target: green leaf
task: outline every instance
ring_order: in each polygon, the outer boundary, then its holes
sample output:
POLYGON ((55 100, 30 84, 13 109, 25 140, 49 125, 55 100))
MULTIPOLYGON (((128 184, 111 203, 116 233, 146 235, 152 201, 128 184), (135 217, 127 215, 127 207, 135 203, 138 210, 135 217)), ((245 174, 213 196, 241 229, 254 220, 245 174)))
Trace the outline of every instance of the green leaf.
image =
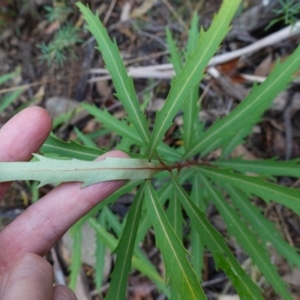
MULTIPOLYGON (((149 229, 150 229, 151 225, 150 219, 148 218, 146 209, 145 208, 141 222, 140 221, 137 237, 137 243, 141 242, 144 238, 149 229)), ((172 185, 169 183, 167 183, 165 184, 157 190, 158 200, 162 206, 163 206, 169 197, 172 193, 172 185)))
POLYGON ((42 146, 40 150, 45 154, 56 154, 63 157, 75 158, 78 159, 90 161, 105 153, 105 151, 98 149, 92 149, 78 144, 73 141, 67 142, 62 141, 58 139, 53 135, 50 135, 42 146))
MULTIPOLYGON (((168 199, 172 202, 173 187, 172 183, 170 180, 169 174, 168 173, 168 177, 163 179, 159 179, 164 181, 168 180, 168 182, 164 184, 160 187, 157 189, 156 193, 158 197, 158 201, 163 208, 165 204, 168 199)), ((143 240, 147 232, 151 226, 151 222, 147 216, 146 209, 144 213, 144 214, 141 221, 140 221, 138 233, 137 242, 138 243, 143 240)), ((192 170, 184 169, 180 172, 180 183, 182 183, 186 182, 193 172, 192 170)), ((163 173, 159 173, 160 175, 163 173)))
POLYGON ((117 135, 124 136, 131 140, 138 145, 142 146, 144 144, 143 143, 137 132, 134 127, 130 127, 126 121, 122 120, 120 120, 111 115, 107 110, 101 110, 94 105, 89 104, 85 103, 82 103, 81 106, 99 121, 100 124, 102 124, 107 128, 115 132, 117 135))
POLYGON ((244 193, 235 189, 231 185, 226 185, 225 188, 231 197, 232 204, 233 204, 243 217, 250 225, 255 233, 260 237, 266 247, 270 242, 278 253, 285 257, 291 266, 295 266, 300 268, 300 256, 296 249, 290 246, 281 236, 279 232, 275 228, 274 224, 264 217, 258 208, 255 207, 249 200, 244 193))
POLYGON ((136 181, 129 181, 124 185, 108 197, 97 205, 94 209, 94 213, 93 213, 89 216, 93 216, 96 213, 101 209, 105 207, 110 204, 111 204, 117 200, 122 196, 129 193, 136 187, 143 182, 141 181, 143 180, 140 180, 136 181))
POLYGON ((250 131, 248 127, 242 127, 239 131, 226 142, 223 143, 222 148, 223 146, 222 151, 221 158, 224 158, 230 155, 237 146, 243 143, 244 139, 244 138, 250 131))
MULTIPOLYGON (((121 137, 125 137, 132 141, 139 146, 143 146, 143 143, 136 130, 132 127, 131 127, 124 121, 119 120, 114 117, 107 111, 98 109, 96 106, 87 104, 82 104, 82 107, 86 110, 92 115, 101 123, 111 130, 112 130, 121 137)), ((181 159, 181 155, 174 149, 166 145, 166 144, 162 142, 158 145, 158 149, 159 154, 164 158, 169 161, 177 161, 181 159)))
POLYGON ((300 214, 300 191, 295 189, 281 186, 266 181, 260 177, 253 177, 235 173, 231 171, 211 168, 207 167, 193 167, 202 174, 210 178, 218 183, 219 185, 224 186, 224 184, 229 184, 245 192, 248 196, 255 195, 259 197, 268 202, 271 201, 275 201, 284 205, 295 211, 298 214, 300 214))
MULTIPOLYGON (((122 226, 116 219, 116 217, 108 207, 108 205, 119 199, 122 195, 130 193, 136 186, 140 185, 144 181, 138 180, 140 181, 129 181, 123 186, 111 195, 101 202, 82 218, 81 221, 84 223, 89 220, 93 216, 95 216, 101 209, 101 215, 105 215, 106 227, 104 228, 112 228, 116 235, 121 236, 122 226)), ((148 273, 151 269, 155 271, 155 268, 144 254, 137 246, 134 250, 134 254, 136 258, 137 258, 143 262, 143 268, 148 268, 148 273)))
MULTIPOLYGON (((150 279, 157 285, 159 289, 164 291, 164 292, 168 297, 169 293, 169 292, 167 288, 166 288, 163 280, 154 268, 149 268, 149 265, 144 263, 143 261, 135 256, 133 256, 132 259, 132 267, 148 277, 150 279)), ((90 218, 89 221, 90 226, 94 229, 99 236, 99 237, 106 246, 112 251, 115 249, 118 243, 118 239, 117 241, 114 236, 109 233, 92 218, 90 218)))
POLYGON ((93 143, 93 140, 83 133, 75 126, 74 129, 75 132, 77 137, 84 145, 84 146, 94 149, 98 150, 98 147, 94 141, 93 143))
POLYGON ((82 226, 83 225, 81 221, 79 221, 73 225, 70 230, 71 236, 73 237, 72 252, 72 256, 70 268, 70 275, 69 288, 73 290, 75 290, 81 266, 81 248, 82 234, 81 230, 82 226))
POLYGON ((215 54, 218 49, 221 42, 229 31, 229 25, 240 2, 240 0, 225 0, 223 3, 219 12, 215 17, 210 27, 207 32, 202 31, 200 38, 192 55, 188 59, 185 65, 179 74, 172 81, 170 92, 162 109, 157 115, 150 141, 149 152, 149 158, 151 158, 155 152, 157 146, 162 139, 164 134, 171 125, 173 119, 187 97, 191 90, 202 79, 204 70, 212 56, 215 54))
POLYGON ((210 151, 225 144, 229 140, 235 137, 241 128, 244 128, 244 134, 250 131, 253 125, 259 121, 260 117, 265 110, 270 107, 273 100, 280 92, 284 90, 293 79, 293 74, 300 69, 300 45, 283 63, 277 63, 275 67, 271 73, 263 83, 259 85, 255 84, 251 92, 242 103, 237 106, 230 114, 214 123, 205 133, 202 137, 200 141, 196 141, 191 149, 185 154, 184 158, 187 159, 198 153, 204 155, 208 153, 207 148, 212 144, 214 144, 214 149, 210 149, 210 151))
POLYGON ((119 220, 119 217, 115 214, 106 206, 104 207, 103 207, 101 211, 105 214, 105 216, 107 223, 107 228, 111 229, 113 231, 117 238, 119 238, 121 235, 123 228, 123 227, 119 220))
POLYGON ((224 270, 242 299, 252 299, 254 300, 263 299, 258 288, 247 275, 241 267, 236 259, 228 248, 223 238, 209 222, 206 217, 205 214, 198 209, 177 181, 173 180, 174 187, 177 191, 183 206, 191 220, 193 228, 197 229, 198 234, 204 245, 206 245, 212 253, 216 266, 224 270))
POLYGON ((10 105, 16 100, 23 91, 23 89, 18 89, 13 92, 7 94, 2 97, 2 99, 0 99, 0 112, 2 112, 10 105))
POLYGON ((8 81, 13 78, 17 76, 20 70, 18 71, 16 71, 11 73, 5 74, 0 76, 0 85, 4 84, 7 80, 8 81))
POLYGON ((142 209, 143 204, 143 200, 144 186, 141 186, 138 191, 131 206, 127 217, 127 221, 117 247, 114 251, 117 257, 114 269, 111 276, 110 289, 109 287, 108 293, 105 299, 110 300, 120 300, 126 298, 126 291, 128 275, 131 269, 131 258, 133 254, 133 251, 142 209))
MULTIPOLYGON (((191 226, 190 240, 191 256, 191 263, 196 273, 201 280, 202 278, 202 274, 204 258, 204 245, 195 227, 191 226)), ((192 182, 192 189, 190 198, 195 205, 200 211, 204 212, 207 206, 204 201, 204 197, 203 193, 204 189, 199 184, 200 180, 200 176, 196 173, 193 177, 192 182)), ((177 190, 174 191, 177 192, 177 190)))
MULTIPOLYGON (((186 152, 191 146, 194 138, 195 132, 195 122, 199 123, 199 119, 198 115, 201 108, 197 105, 199 98, 199 86, 197 85, 193 88, 192 88, 190 93, 185 101, 183 109, 183 131, 184 145, 186 152)), ((186 60, 192 54, 195 49, 197 45, 197 41, 199 40, 199 33, 198 26, 199 20, 198 16, 195 12, 191 23, 191 27, 188 34, 188 41, 186 55, 186 60)))
POLYGON ((59 126, 63 124, 69 124, 73 117, 75 117, 80 111, 80 109, 76 108, 73 109, 68 111, 64 113, 62 113, 55 117, 52 122, 52 130, 56 129, 59 126))
POLYGON ((169 28, 166 28, 166 38, 170 54, 170 61, 172 64, 177 75, 181 71, 182 67, 182 63, 180 53, 177 49, 175 42, 172 36, 171 32, 169 28))
POLYGON ((117 158, 107 157, 100 161, 93 161, 91 162, 74 159, 68 160, 62 160, 52 159, 36 154, 33 155, 40 160, 39 161, 33 162, 0 162, 0 182, 4 182, 18 180, 33 180, 40 181, 39 187, 49 183, 62 182, 69 182, 76 181, 83 182, 83 187, 103 181, 124 179, 137 180, 150 178, 157 172, 163 170, 163 168, 160 163, 156 162, 149 163, 147 160, 127 158, 117 158))
POLYGON ((190 54, 191 55, 194 51, 197 45, 197 41, 199 40, 199 35, 200 35, 198 27, 199 21, 199 17, 197 13, 198 12, 194 12, 190 27, 189 31, 188 32, 188 39, 186 51, 185 56, 186 60, 190 54))
POLYGON ((82 3, 78 2, 76 4, 79 8, 88 24, 88 30, 92 33, 98 44, 98 48, 102 55, 104 61, 114 83, 117 93, 116 95, 121 102, 128 113, 129 119, 137 131, 146 146, 149 144, 149 134, 147 121, 145 117, 141 112, 140 107, 135 91, 132 78, 127 75, 127 71, 125 67, 116 44, 117 43, 112 42, 105 28, 101 22, 98 16, 96 16, 85 6, 82 3))
POLYGON ((185 299, 206 299, 205 295, 199 284, 198 279, 187 259, 188 254, 184 248, 181 242, 175 233, 162 208, 158 201, 157 196, 150 182, 147 181, 145 189, 147 201, 147 207, 148 215, 155 230, 156 240, 156 244, 161 251, 166 268, 167 275, 173 282, 176 287, 179 294, 185 299))
POLYGON ((175 194, 173 190, 171 195, 167 211, 166 210, 166 215, 174 231, 178 238, 182 241, 182 236, 183 230, 182 226, 184 222, 181 209, 181 204, 179 199, 176 192, 175 194))
POLYGON ((242 246, 245 251, 251 258, 254 263, 258 266, 260 270, 264 275, 266 279, 273 287, 275 291, 279 294, 285 299, 292 299, 292 298, 286 288, 286 284, 282 280, 277 271, 275 267, 270 261, 270 256, 267 252, 265 248, 258 242, 256 236, 249 230, 247 226, 244 222, 240 220, 239 215, 229 206, 224 198, 219 191, 213 188, 205 177, 201 176, 201 181, 204 185, 208 192, 210 198, 222 216, 227 226, 229 234, 235 237, 238 243, 242 246))
POLYGON ((300 178, 300 160, 296 159, 288 161, 279 161, 275 159, 259 160, 244 160, 241 158, 235 158, 228 160, 220 160, 211 162, 212 165, 224 168, 229 168, 244 173, 249 172, 258 174, 270 177, 277 176, 290 176, 300 178))
MULTIPOLYGON (((95 255, 96 262, 94 267, 95 273, 94 278, 94 282, 96 286, 96 291, 100 292, 103 282, 103 271, 105 266, 106 248, 106 247, 102 241, 100 240, 98 235, 96 235, 96 249, 94 257, 95 255)), ((105 214, 101 213, 100 214, 98 220, 99 224, 105 228, 106 226, 105 214)))

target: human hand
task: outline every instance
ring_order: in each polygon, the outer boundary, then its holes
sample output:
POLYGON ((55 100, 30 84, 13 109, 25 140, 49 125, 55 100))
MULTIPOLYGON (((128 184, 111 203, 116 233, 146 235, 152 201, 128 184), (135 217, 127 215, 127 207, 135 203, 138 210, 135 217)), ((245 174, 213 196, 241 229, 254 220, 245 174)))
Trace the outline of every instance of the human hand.
MULTIPOLYGON (((112 181, 100 183, 81 189, 79 183, 66 183, 58 186, 30 207, 3 230, 0 234, 0 300, 26 299, 35 300, 66 300, 77 299, 72 291, 64 286, 53 286, 53 274, 51 265, 42 258, 71 226, 98 203, 124 184, 124 181, 112 181)), ((46 111, 38 107, 31 107, 22 111, 3 126, 0 132, 0 161, 26 161, 31 158, 31 154, 37 152, 51 131, 51 119, 46 111)), ((114 157, 127 157, 127 155, 119 151, 112 151, 104 155, 114 157)), ((9 187, 9 183, 0 183, 0 200, 9 187)))

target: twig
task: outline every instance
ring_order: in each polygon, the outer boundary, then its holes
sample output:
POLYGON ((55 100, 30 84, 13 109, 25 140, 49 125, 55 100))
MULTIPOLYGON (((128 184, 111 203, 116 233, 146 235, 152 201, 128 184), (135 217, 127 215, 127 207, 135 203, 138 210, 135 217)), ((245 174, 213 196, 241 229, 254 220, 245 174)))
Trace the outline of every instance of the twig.
POLYGON ((181 26, 187 30, 188 28, 186 24, 182 19, 168 0, 162 0, 162 1, 165 5, 170 11, 178 21, 181 25, 181 26))
POLYGON ((51 248, 51 254, 53 261, 53 267, 55 282, 56 284, 67 285, 62 269, 62 268, 58 259, 56 251, 54 248, 51 248))
MULTIPOLYGON (((300 21, 293 26, 289 26, 258 41, 248 46, 238 50, 216 56, 212 58, 208 65, 211 66, 221 64, 241 56, 246 55, 259 50, 265 47, 269 46, 286 39, 294 36, 300 34, 300 30, 296 30, 300 27, 300 21)), ((173 77, 175 73, 171 64, 160 64, 162 65, 157 65, 142 67, 132 67, 128 68, 128 74, 134 78, 148 78, 169 79, 173 77)), ((20 88, 28 88, 30 87, 61 80, 62 79, 55 79, 51 80, 39 81, 14 87, 4 89, 0 90, 0 94, 5 94, 3 93, 14 91, 20 88)), ((96 77, 87 82, 93 82, 110 79, 111 78, 108 74, 108 70, 101 68, 97 69, 91 69, 89 73, 96 74, 105 74, 105 76, 96 77)), ((252 80, 262 82, 264 78, 253 77, 250 75, 242 74, 248 80, 252 80)), ((77 76, 81 74, 72 75, 77 76)))
POLYGON ((277 204, 275 207, 279 220, 281 224, 281 226, 280 226, 283 230, 285 236, 287 240, 290 245, 290 246, 294 247, 294 243, 289 231, 287 227, 287 225, 285 221, 279 206, 277 204))
MULTIPOLYGON (((299 34, 300 21, 293 26, 289 26, 262 39, 250 45, 240 49, 230 52, 215 56, 209 62, 208 66, 212 66, 224 63, 239 57, 244 56, 257 51, 265 47, 273 45, 281 41, 299 34)), ((128 74, 134 78, 157 78, 166 79, 171 78, 176 74, 173 70, 172 64, 162 64, 160 65, 155 65, 143 67, 132 67, 128 68, 128 74)), ((91 73, 95 73, 99 70, 99 73, 103 72, 103 69, 91 69, 91 73)), ((262 82, 265 79, 256 77, 252 79, 262 82)), ((102 80, 101 77, 95 77, 92 81, 102 80)), ((248 76, 249 80, 251 75, 250 75, 244 75, 244 78, 248 76)))
POLYGON ((103 21, 103 23, 105 26, 108 21, 110 17, 114 7, 115 7, 115 5, 117 1, 118 0, 113 0, 110 5, 108 10, 103 21))

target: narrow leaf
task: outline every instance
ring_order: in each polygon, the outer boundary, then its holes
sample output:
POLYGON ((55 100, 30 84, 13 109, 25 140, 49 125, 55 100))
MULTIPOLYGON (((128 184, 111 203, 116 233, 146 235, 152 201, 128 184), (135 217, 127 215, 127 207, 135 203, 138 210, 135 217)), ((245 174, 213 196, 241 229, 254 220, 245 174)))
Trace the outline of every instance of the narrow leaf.
POLYGON ((170 62, 171 62, 176 73, 178 75, 182 68, 182 63, 180 53, 177 49, 175 42, 172 36, 171 32, 169 28, 166 28, 166 37, 169 50, 170 54, 170 62))
POLYGON ((222 152, 221 157, 224 158, 225 158, 230 155, 237 146, 243 143, 244 139, 245 136, 250 133, 251 127, 250 129, 247 127, 242 127, 235 135, 230 138, 232 139, 228 139, 228 141, 223 143, 222 148, 222 152))
POLYGON ((286 285, 281 278, 278 273, 274 265, 270 261, 269 254, 266 250, 257 240, 256 236, 250 231, 245 223, 241 221, 236 211, 235 211, 229 206, 224 198, 219 191, 213 188, 207 179, 202 175, 201 182, 203 183, 209 194, 210 198, 215 205, 218 210, 221 214, 227 226, 229 234, 235 237, 238 243, 242 246, 245 251, 251 258, 254 263, 258 266, 260 270, 264 275, 266 279, 273 287, 275 291, 279 294, 285 299, 292 299, 289 293, 286 288, 286 285))
POLYGON ((261 239, 266 247, 270 242, 278 253, 285 257, 291 266, 294 266, 300 268, 300 256, 296 248, 291 247, 281 236, 279 232, 275 228, 274 224, 267 219, 262 214, 259 209, 252 204, 244 193, 235 189, 229 185, 224 186, 231 197, 231 200, 233 204, 243 217, 251 226, 253 230, 261 239))
POLYGON ((199 35, 200 35, 198 26, 199 22, 199 17, 197 13, 198 12, 194 12, 190 27, 189 31, 188 32, 188 38, 187 47, 185 55, 186 60, 190 54, 191 55, 194 51, 197 45, 197 41, 199 40, 199 35))
MULTIPOLYGON (((199 123, 198 115, 201 108, 197 104, 199 97, 199 87, 197 84, 190 92, 185 101, 183 109, 183 129, 184 145, 186 152, 190 148, 193 142, 194 137, 195 133, 195 122, 199 123)), ((188 59, 195 49, 199 38, 199 33, 198 26, 199 20, 198 16, 195 12, 191 23, 191 27, 188 33, 188 41, 186 55, 186 59, 188 59)))
POLYGON ((182 241, 182 226, 184 221, 183 219, 180 200, 178 198, 177 193, 174 193, 174 190, 171 195, 168 208, 166 212, 167 217, 174 231, 178 238, 182 241))
MULTIPOLYGON (((137 237, 137 243, 141 242, 144 238, 151 226, 151 222, 147 215, 146 209, 139 225, 139 227, 137 237)), ((163 206, 169 197, 172 193, 172 185, 169 183, 167 183, 165 184, 157 190, 157 194, 159 203, 163 206)))
POLYGON ((20 71, 16 71, 11 73, 5 74, 0 76, 0 85, 1 85, 7 81, 17 76, 19 72, 20 71))
POLYGON ((96 213, 101 209, 113 203, 118 200, 122 196, 129 193, 136 187, 143 182, 141 181, 143 180, 139 180, 137 181, 129 181, 124 185, 108 197, 97 205, 93 210, 94 210, 90 216, 92 216, 96 213))
POLYGON ((148 125, 145 117, 141 112, 138 100, 135 91, 132 78, 129 77, 117 47, 116 43, 112 42, 105 28, 101 22, 98 16, 96 16, 85 6, 81 3, 77 1, 77 5, 83 14, 85 19, 88 24, 88 30, 92 33, 98 44, 98 48, 102 54, 103 59, 114 83, 118 98, 121 102, 128 113, 129 119, 137 131, 146 146, 149 144, 149 136, 148 125))
POLYGON ((16 100, 23 91, 23 89, 17 89, 16 91, 9 93, 3 96, 1 100, 0 98, 0 112, 2 112, 10 105, 16 100))
POLYGON ((296 159, 288 161, 280 161, 275 159, 259 160, 244 160, 241 158, 233 158, 235 159, 223 160, 219 160, 212 163, 212 165, 218 166, 224 168, 229 168, 244 173, 249 172, 267 176, 269 177, 278 176, 290 176, 300 178, 300 160, 296 159))
POLYGON ((163 210, 158 201, 157 196, 150 182, 147 181, 145 189, 147 200, 147 207, 148 215, 155 230, 156 238, 156 243, 162 254, 168 275, 178 289, 178 293, 185 299, 206 299, 205 295, 199 284, 198 278, 191 267, 187 259, 188 254, 184 248, 181 242, 176 235, 163 210))
POLYGON ((72 256, 70 268, 70 280, 69 285, 70 289, 74 290, 76 287, 77 282, 80 271, 81 265, 81 248, 82 234, 81 230, 82 226, 82 221, 81 223, 80 221, 75 224, 72 227, 70 231, 72 238, 73 236, 72 252, 72 256))
POLYGON ((133 254, 133 251, 142 209, 143 204, 143 200, 144 186, 141 186, 138 191, 131 206, 127 217, 127 221, 117 247, 114 251, 117 257, 114 269, 111 276, 110 289, 109 287, 108 293, 105 299, 110 300, 120 300, 126 298, 126 290, 128 275, 131 269, 131 258, 133 254))
POLYGON ((149 158, 151 158, 155 152, 156 148, 167 130, 171 125, 173 119, 191 90, 202 79, 204 70, 212 56, 213 56, 218 49, 221 42, 229 31, 229 24, 234 15, 236 10, 240 4, 240 0, 224 0, 219 12, 215 17, 210 27, 207 32, 201 32, 201 35, 194 52, 187 60, 186 64, 178 75, 172 81, 170 92, 162 109, 157 115, 150 141, 149 152, 149 158))
MULTIPOLYGON (((163 290, 166 295, 170 294, 169 293, 168 289, 166 288, 163 280, 154 268, 149 268, 149 265, 144 263, 143 261, 139 259, 135 256, 133 256, 132 259, 132 267, 148 277, 150 279, 159 287, 159 289, 163 290)), ((112 251, 115 249, 118 243, 118 239, 117 241, 114 236, 109 233, 92 218, 90 218, 89 221, 90 226, 95 230, 101 239, 104 244, 112 251)))
POLYGON ((96 144, 93 140, 83 133, 75 126, 74 129, 75 132, 77 137, 79 140, 80 141, 84 144, 84 146, 94 149, 98 150, 98 146, 96 144))
POLYGON ((123 225, 121 224, 119 219, 117 215, 112 212, 106 205, 102 210, 105 214, 105 216, 107 223, 107 227, 111 230, 113 231, 117 238, 120 238, 123 228, 123 225))
MULTIPOLYGON (((114 117, 108 112, 104 110, 101 110, 96 107, 92 105, 86 104, 82 104, 82 107, 86 110, 97 119, 100 123, 104 124, 104 126, 113 131, 121 137, 125 137, 132 141, 138 145, 143 147, 143 143, 136 130, 132 127, 131 127, 124 121, 119 120, 114 117)), ((166 145, 165 143, 161 142, 158 146, 157 150, 160 156, 164 158, 168 161, 177 161, 181 159, 181 155, 174 149, 166 145)))
MULTIPOLYGON (((100 292, 103 282, 103 271, 105 266, 106 248, 105 244, 100 240, 98 235, 96 235, 96 249, 94 257, 95 255, 96 262, 94 268, 95 271, 94 280, 96 287, 96 291, 100 292)), ((105 214, 101 212, 98 219, 99 224, 105 228, 106 226, 105 214)))
MULTIPOLYGON (((204 245, 195 227, 191 226, 190 240, 191 256, 191 263, 196 273, 201 280, 202 278, 202 274, 204 258, 204 245)), ((193 175, 192 183, 191 200, 200 211, 205 212, 207 206, 204 201, 204 197, 203 193, 204 189, 200 186, 199 181, 200 183, 200 177, 198 173, 193 175)), ((177 192, 176 188, 174 192, 177 192)))
POLYGON ((247 275, 241 267, 226 244, 223 238, 209 222, 206 217, 205 214, 198 209, 177 181, 173 179, 173 184, 179 195, 183 206, 191 220, 194 228, 196 228, 200 238, 204 244, 208 247, 212 254, 217 267, 221 268, 227 275, 242 299, 251 299, 255 300, 259 299, 263 299, 258 288, 247 275))
MULTIPOLYGON (((250 130, 254 124, 258 122, 263 112, 268 108, 269 108, 273 100, 280 92, 284 90, 293 79, 293 74, 300 69, 300 45, 298 48, 282 63, 277 63, 274 69, 265 81, 259 85, 255 84, 251 92, 242 103, 237 106, 230 114, 214 123, 205 133, 200 141, 195 142, 192 148, 185 154, 184 158, 187 159, 198 153, 203 155, 207 154, 207 147, 214 143, 214 148, 218 147, 235 136, 241 128, 247 128, 250 130)), ((250 131, 244 130, 245 135, 250 131)))
POLYGON ((36 154, 34 156, 40 160, 36 162, 0 162, 0 182, 4 182, 18 180, 33 180, 40 181, 40 186, 51 183, 76 181, 83 182, 83 187, 103 181, 125 179, 138 180, 150 178, 157 172, 163 170, 163 168, 159 162, 149 162, 141 159, 121 158, 115 158, 107 157, 100 161, 93 161, 91 162, 74 159, 68 160, 62 160, 52 159, 36 154))
POLYGON ((281 186, 266 181, 260 177, 253 177, 235 173, 231 171, 225 170, 216 169, 207 167, 192 167, 197 169, 200 173, 210 178, 218 183, 219 185, 224 186, 224 184, 229 184, 235 187, 244 192, 248 195, 255 195, 259 197, 268 202, 271 201, 275 201, 284 205, 295 211, 298 214, 300 214, 300 191, 295 189, 281 186))
POLYGON ((70 142, 65 142, 58 139, 53 135, 50 135, 45 142, 41 148, 41 151, 45 154, 56 154, 63 157, 75 158, 78 159, 90 161, 105 153, 103 150, 97 149, 97 150, 80 145, 72 141, 70 142))

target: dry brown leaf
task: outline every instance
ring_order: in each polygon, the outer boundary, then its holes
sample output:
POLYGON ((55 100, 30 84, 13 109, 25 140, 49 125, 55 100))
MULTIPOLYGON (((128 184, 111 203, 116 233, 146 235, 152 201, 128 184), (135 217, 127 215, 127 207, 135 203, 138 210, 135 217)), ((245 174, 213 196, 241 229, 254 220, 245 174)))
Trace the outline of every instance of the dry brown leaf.
POLYGON ((283 280, 287 282, 289 284, 295 286, 300 287, 300 270, 298 269, 294 269, 292 272, 287 274, 283 276, 283 280))
POLYGON ((238 157, 243 156, 243 159, 248 160, 256 160, 257 158, 254 154, 249 151, 246 147, 242 145, 238 145, 233 151, 231 157, 234 158, 238 157))
POLYGON ((59 21, 54 21, 56 22, 53 22, 46 28, 45 33, 47 35, 51 34, 59 29, 60 27, 61 26, 59 21))
POLYGON ((256 76, 260 76, 264 77, 268 75, 273 67, 273 62, 272 55, 268 55, 265 59, 263 59, 259 65, 256 68, 254 72, 255 77, 256 76))
POLYGON ((108 80, 101 80, 96 82, 96 89, 100 96, 104 98, 105 100, 111 97, 112 95, 112 87, 109 85, 108 80))

